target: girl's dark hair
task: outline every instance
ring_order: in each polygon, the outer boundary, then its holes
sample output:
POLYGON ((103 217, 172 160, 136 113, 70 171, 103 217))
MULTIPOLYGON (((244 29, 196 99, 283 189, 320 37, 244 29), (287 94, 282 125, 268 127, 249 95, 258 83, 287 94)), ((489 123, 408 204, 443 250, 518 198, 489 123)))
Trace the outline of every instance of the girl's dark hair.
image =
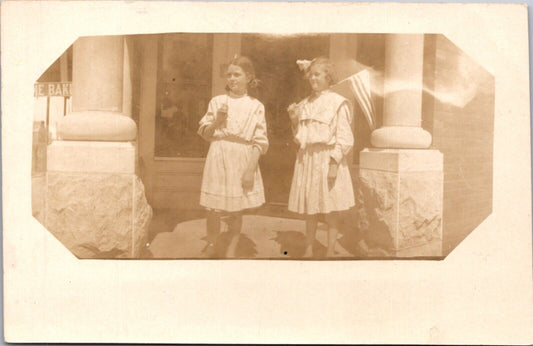
POLYGON ((325 57, 318 57, 314 59, 313 59, 310 64, 305 71, 305 78, 308 79, 309 77, 310 71, 313 66, 321 66, 324 70, 329 80, 329 84, 332 85, 336 83, 337 79, 337 77, 335 73, 335 69, 334 65, 331 61, 331 60, 325 57))
MULTIPOLYGON (((245 72, 246 76, 250 78, 248 85, 249 88, 254 89, 259 86, 260 82, 255 76, 255 70, 252 61, 248 57, 244 56, 236 56, 230 60, 227 66, 233 65, 241 67, 244 72, 245 72)), ((226 85, 226 91, 229 91, 229 89, 226 85)))

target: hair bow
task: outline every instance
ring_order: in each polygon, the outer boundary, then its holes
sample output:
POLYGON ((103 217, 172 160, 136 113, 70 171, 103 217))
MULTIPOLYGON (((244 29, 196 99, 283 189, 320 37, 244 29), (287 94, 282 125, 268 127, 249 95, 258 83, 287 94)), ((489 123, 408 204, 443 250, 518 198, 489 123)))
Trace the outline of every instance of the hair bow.
POLYGON ((301 71, 306 71, 304 70, 308 69, 311 64, 312 61, 308 60, 297 60, 296 63, 301 71))

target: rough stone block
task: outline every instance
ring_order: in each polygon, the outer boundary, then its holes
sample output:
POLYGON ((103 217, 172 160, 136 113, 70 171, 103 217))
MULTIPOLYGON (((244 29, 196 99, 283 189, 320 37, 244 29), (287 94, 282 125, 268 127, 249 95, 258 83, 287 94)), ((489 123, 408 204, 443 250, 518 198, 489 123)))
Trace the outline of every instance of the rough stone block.
MULTIPOLYGON (((397 249, 403 249, 423 246, 435 240, 442 240, 442 208, 443 202, 442 183, 443 179, 442 172, 420 172, 416 173, 401 174, 399 178, 399 213, 398 217, 399 227, 397 249)), ((434 253, 434 255, 440 255, 440 253, 434 253)))
POLYGON ((134 205, 133 212, 134 217, 133 220, 133 246, 132 257, 138 258, 141 254, 142 249, 148 241, 149 235, 149 228, 153 213, 152 209, 146 200, 144 186, 139 177, 135 176, 134 181, 134 197, 133 201, 134 205))
POLYGON ((131 258, 136 257, 146 242, 148 227, 152 215, 152 211, 145 198, 143 184, 135 174, 48 172, 47 177, 45 217, 45 226, 51 232, 70 250, 79 258, 131 258))
POLYGON ((359 229, 363 234, 363 239, 368 247, 373 248, 379 248, 388 251, 393 251, 395 247, 395 241, 397 230, 397 217, 399 204, 396 201, 398 193, 398 179, 397 174, 361 169, 359 176, 359 183, 357 187, 357 205, 359 209, 359 229))
POLYGON ((443 175, 442 170, 438 170, 439 164, 439 155, 435 156, 438 162, 432 163, 428 160, 431 154, 421 152, 421 157, 416 157, 416 153, 391 155, 391 151, 384 153, 385 160, 395 160, 393 164, 377 160, 378 153, 372 153, 372 161, 377 164, 379 169, 361 168, 359 174, 359 183, 357 189, 359 220, 359 228, 363 235, 363 240, 359 243, 360 250, 368 256, 389 257, 440 257, 442 253, 442 220, 443 198, 443 175), (385 166, 408 167, 408 169, 382 170, 385 166), (420 163, 421 171, 417 171, 417 163, 420 163), (401 162, 402 159, 412 160, 412 162, 401 162), (438 169, 432 170, 426 170, 430 166, 438 169))

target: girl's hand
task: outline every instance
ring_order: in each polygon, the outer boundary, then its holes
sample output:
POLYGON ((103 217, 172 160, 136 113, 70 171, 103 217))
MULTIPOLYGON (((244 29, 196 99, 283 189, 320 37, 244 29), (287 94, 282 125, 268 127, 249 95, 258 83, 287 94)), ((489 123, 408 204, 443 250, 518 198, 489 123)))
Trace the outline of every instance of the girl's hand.
POLYGON ((294 131, 297 127, 299 120, 301 111, 300 107, 296 103, 292 103, 287 109, 293 130, 294 131))
POLYGON ((247 169, 244 173, 241 179, 242 186, 243 190, 252 190, 254 185, 254 179, 255 171, 247 169))
POLYGON ((290 104, 287 108, 287 110, 290 116, 295 111, 297 106, 296 103, 294 103, 290 104))
POLYGON ((226 120, 228 116, 227 109, 228 111, 228 109, 227 105, 223 104, 217 111, 216 117, 215 121, 217 125, 218 126, 222 125, 226 120))
POLYGON ((334 185, 337 175, 338 165, 336 161, 332 159, 331 159, 329 164, 328 177, 327 175, 328 184, 328 188, 331 189, 334 185))
POLYGON ((290 119, 294 121, 294 120, 298 120, 299 115, 300 111, 299 107, 296 103, 292 103, 292 104, 288 106, 287 110, 289 114, 290 119))

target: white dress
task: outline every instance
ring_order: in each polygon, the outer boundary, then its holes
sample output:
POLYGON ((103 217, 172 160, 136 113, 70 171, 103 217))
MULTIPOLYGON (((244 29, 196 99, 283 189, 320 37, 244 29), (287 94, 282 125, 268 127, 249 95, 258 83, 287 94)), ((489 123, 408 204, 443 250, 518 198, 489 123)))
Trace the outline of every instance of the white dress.
POLYGON ((355 205, 354 201, 353 186, 346 156, 353 147, 354 140, 351 128, 352 114, 348 101, 338 94, 328 91, 324 91, 314 97, 309 97, 300 102, 298 106, 298 125, 295 130, 295 140, 300 146, 296 161, 289 199, 288 210, 303 214, 325 214, 335 211, 347 210, 355 205), (327 177, 331 158, 338 163, 337 177, 330 190, 327 177))
POLYGON ((255 172, 253 189, 247 191, 243 190, 241 180, 253 152, 252 148, 257 147, 261 154, 265 154, 268 148, 267 130, 263 104, 257 100, 246 95, 238 98, 222 95, 215 97, 210 101, 207 112, 201 120, 198 132, 203 138, 211 142, 205 163, 201 188, 200 204, 208 209, 232 212, 258 207, 265 203, 263 183, 258 164, 255 172), (224 104, 228 105, 228 117, 224 124, 216 128, 212 136, 208 137, 205 132, 206 127, 214 122, 217 110, 224 104))

